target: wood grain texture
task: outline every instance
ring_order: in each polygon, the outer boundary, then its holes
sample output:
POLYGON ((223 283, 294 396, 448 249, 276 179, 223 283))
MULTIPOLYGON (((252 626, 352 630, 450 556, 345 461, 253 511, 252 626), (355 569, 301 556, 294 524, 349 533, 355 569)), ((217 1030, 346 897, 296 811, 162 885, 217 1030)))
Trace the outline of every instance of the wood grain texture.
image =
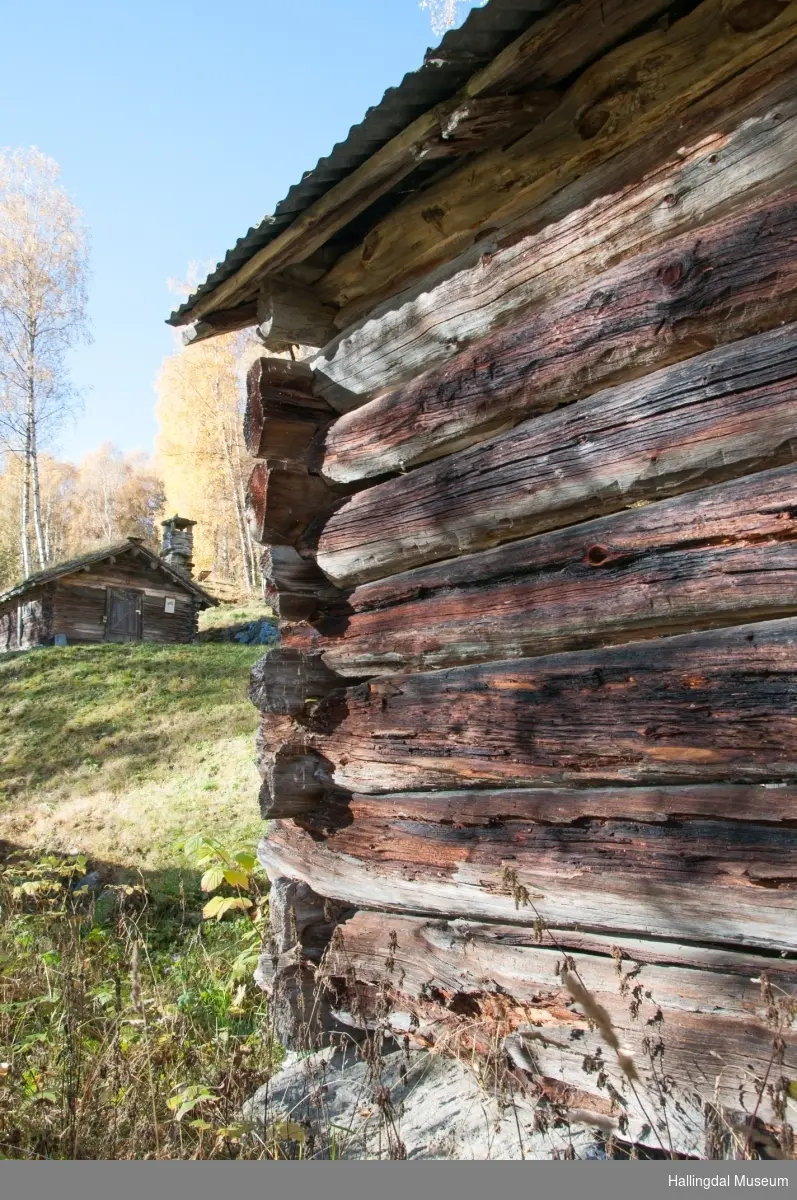
MULTIPOLYGON (((286 460, 269 460, 255 463, 247 485, 246 502, 247 519, 253 540, 262 544, 295 546, 312 521, 320 514, 329 511, 340 495, 317 475, 309 473, 303 463, 286 460)), ((300 430, 306 431, 304 424, 300 430)))
POLYGON ((740 88, 737 79, 719 113, 715 104, 682 127, 667 130, 669 140, 635 167, 630 179, 606 177, 607 166, 598 169, 604 184, 591 201, 584 198, 585 179, 558 193, 540 209, 500 229, 397 296, 392 297, 342 333, 312 361, 320 390, 342 388, 360 403, 450 359, 494 329, 555 301, 627 258, 639 254, 797 183, 797 81, 791 68, 782 80, 740 88), (568 192, 576 191, 569 206, 568 192))
POLYGON ((590 786, 607 782, 636 783, 791 780, 797 778, 797 619, 792 618, 608 648, 415 674, 389 675, 331 694, 312 714, 313 745, 334 763, 336 784, 346 789, 370 792, 494 785, 590 786))
POLYGON ((456 828, 428 821, 417 827, 402 816, 398 797, 392 816, 369 819, 355 802, 352 823, 320 839, 289 822, 276 823, 258 851, 267 869, 307 881, 326 896, 371 909, 532 926, 536 919, 555 930, 601 935, 604 940, 658 938, 705 948, 714 944, 795 953, 794 829, 719 821, 628 822, 607 820, 602 834, 600 821, 555 828, 498 818, 492 825, 456 828))
POLYGON ((257 662, 250 673, 249 697, 254 705, 262 712, 286 716, 305 715, 309 706, 340 686, 341 679, 326 666, 319 655, 306 655, 289 648, 278 647, 272 650, 257 662))
MULTIPOLYGON (((302 262, 415 168, 419 149, 440 134, 440 113, 434 108, 420 116, 319 199, 278 236, 208 295, 200 298, 178 323, 187 324, 217 309, 234 305, 242 298, 248 299, 258 280, 290 264, 302 262)), ((548 16, 517 39, 483 69, 475 72, 455 99, 467 99, 504 92, 553 87, 670 5, 670 0, 638 0, 630 9, 625 0, 585 0, 578 7, 570 6, 548 16)))
POLYGON ((253 458, 285 459, 296 463, 304 461, 311 441, 321 428, 332 419, 333 413, 324 400, 314 395, 312 373, 305 363, 295 363, 279 359, 260 358, 253 363, 247 375, 247 402, 244 420, 244 434, 247 450, 253 458))
POLYGON ((758 333, 797 318, 797 192, 789 192, 778 199, 670 241, 663 248, 629 260, 527 318, 487 337, 440 368, 423 373, 408 385, 341 416, 320 435, 315 464, 329 480, 345 482, 382 475, 435 459, 514 425, 519 421, 590 395, 600 387, 642 375, 720 344, 758 333))
POLYGON ((643 378, 598 393, 565 408, 525 422, 505 434, 357 493, 307 536, 308 548, 317 548, 318 565, 337 585, 348 586, 377 579, 430 562, 460 555, 626 508, 632 503, 664 497, 793 460, 797 435, 797 412, 793 400, 797 367, 796 326, 788 326, 713 350, 643 378))
MULTIPOLYGON (((797 12, 791 4, 757 30, 736 31, 725 18, 721 0, 705 0, 695 10, 671 25, 618 46, 577 78, 557 111, 528 135, 507 149, 497 147, 403 202, 370 230, 364 241, 336 264, 317 288, 322 299, 359 315, 473 244, 481 232, 532 210, 563 188, 633 147, 638 157, 636 176, 643 170, 648 143, 664 128, 672 135, 682 113, 749 68, 772 57, 766 68, 771 78, 779 72, 774 57, 780 52, 792 53, 797 32, 797 12)), ((600 193, 587 190, 585 203, 600 193)), ((671 151, 682 143, 670 141, 671 151)))
POLYGON ((311 289, 281 280, 272 278, 265 280, 259 291, 257 306, 258 335, 265 346, 275 352, 282 352, 294 345, 322 347, 334 336, 335 328, 334 321, 335 309, 322 303, 311 289))
MULTIPOLYGON (((443 1050, 471 1048, 487 1056, 498 1038, 538 1085, 540 1075, 593 1095, 592 1112, 601 1112, 612 1094, 616 1103, 607 1112, 647 1122, 648 1142, 686 1153, 705 1153, 705 1104, 730 1108, 749 1119, 758 1098, 750 1076, 764 1077, 769 1059, 772 1033, 766 1000, 758 983, 737 976, 580 953, 565 955, 559 950, 513 942, 510 931, 472 923, 444 922, 359 912, 337 929, 326 964, 348 992, 357 980, 388 997, 386 1023, 443 1050), (618 1057, 590 1022, 586 1008, 574 1000, 566 982, 572 979, 585 988, 593 1004, 601 1005, 617 1043, 631 1056, 638 1078, 633 1087, 618 1068, 618 1057)), ((790 1074, 797 1059, 797 1034, 790 1030, 785 1037, 784 1065, 790 1074)), ((757 1113, 768 1122, 779 1120, 778 1107, 770 1096, 757 1113)))
MULTIPOLYGON (((518 658, 797 614, 797 467, 791 465, 475 554, 423 567, 356 588, 348 597, 349 616, 319 623, 324 661, 339 674, 364 676, 395 671, 420 671, 475 662, 518 658)), ((303 631, 293 635, 298 644, 304 641, 303 631)))

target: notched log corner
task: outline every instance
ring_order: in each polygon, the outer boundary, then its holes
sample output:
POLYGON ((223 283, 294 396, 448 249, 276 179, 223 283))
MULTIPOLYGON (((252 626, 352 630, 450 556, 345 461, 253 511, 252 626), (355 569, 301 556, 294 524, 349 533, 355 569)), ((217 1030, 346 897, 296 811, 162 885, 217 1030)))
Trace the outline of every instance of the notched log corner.
POLYGON ((315 893, 306 883, 283 877, 272 878, 269 898, 270 920, 270 942, 261 956, 255 975, 256 982, 271 997, 275 1037, 285 1048, 296 1050, 311 1050, 328 1044, 337 1036, 352 1037, 351 1031, 334 1016, 337 997, 320 967, 333 934, 339 924, 354 914, 347 906, 335 905, 315 893))
POLYGON ((247 402, 244 420, 244 435, 247 449, 253 457, 304 462, 311 440, 335 415, 325 400, 315 395, 313 371, 306 363, 282 359, 261 357, 252 364, 247 376, 247 402))
POLYGON ((320 654, 307 654, 291 649, 276 648, 256 663, 251 672, 249 696, 255 706, 263 713, 306 718, 314 705, 336 689, 346 686, 346 682, 325 665, 320 654))

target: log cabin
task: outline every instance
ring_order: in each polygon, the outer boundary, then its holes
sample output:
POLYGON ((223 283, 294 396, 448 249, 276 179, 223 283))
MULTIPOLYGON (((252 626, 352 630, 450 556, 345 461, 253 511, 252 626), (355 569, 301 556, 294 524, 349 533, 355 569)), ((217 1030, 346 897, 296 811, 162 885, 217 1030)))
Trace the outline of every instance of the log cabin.
POLYGON ((797 1099, 797 0, 489 0, 381 101, 171 317, 189 342, 256 325, 265 353, 249 372, 245 438, 257 462, 249 488, 250 520, 284 639, 253 671, 251 697, 263 715, 258 741, 265 834, 258 853, 271 878, 272 945, 259 968, 285 1042, 371 1028, 442 1051, 483 1055, 535 1099, 539 1121, 575 1119, 666 1156, 791 1156, 797 1099))
POLYGON ((87 553, 80 557, 44 568, 0 595, 0 652, 24 650, 39 646, 111 642, 189 643, 196 640, 198 614, 218 602, 191 578, 192 522, 176 516, 163 522, 164 533, 161 555, 154 554, 137 536, 87 553))

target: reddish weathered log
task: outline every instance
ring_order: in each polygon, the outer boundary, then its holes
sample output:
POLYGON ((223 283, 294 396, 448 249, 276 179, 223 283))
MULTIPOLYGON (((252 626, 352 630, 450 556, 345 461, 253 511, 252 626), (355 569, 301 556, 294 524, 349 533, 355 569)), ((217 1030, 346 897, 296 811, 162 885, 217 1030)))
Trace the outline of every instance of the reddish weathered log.
POLYGON ((254 540, 261 543, 294 546, 310 523, 320 514, 330 510, 339 497, 319 476, 310 474, 302 465, 284 462, 257 462, 251 474, 247 489, 246 503, 249 526, 254 540))
POLYGON ((318 545, 318 563, 330 578, 343 585, 377 579, 428 562, 465 553, 622 509, 642 499, 656 499, 794 460, 797 443, 797 408, 793 399, 797 369, 797 326, 787 326, 710 352, 638 380, 599 393, 560 410, 525 422, 506 434, 356 494, 307 536, 308 544, 318 545))
POLYGON ((631 259, 529 318, 491 335, 442 367, 418 377, 410 384, 342 416, 322 434, 317 464, 327 479, 342 482, 377 476, 440 457, 507 428, 524 419, 590 395, 598 387, 634 377, 720 344, 757 333, 797 317, 797 193, 791 192, 779 200, 673 240, 662 249, 631 259))
POLYGON ((313 373, 305 363, 278 359, 260 358, 250 368, 247 378, 247 403, 244 421, 244 434, 248 452, 255 458, 284 459, 294 463, 304 462, 311 440, 334 414, 324 400, 313 395, 313 373))
POLYGON ((339 673, 360 676, 398 670, 424 670, 473 662, 517 658, 797 614, 797 467, 791 465, 643 507, 362 585, 347 598, 351 616, 329 629, 323 644, 325 662, 339 673))
POLYGON ((336 784, 347 789, 372 792, 464 786, 597 785, 607 782, 640 783, 794 780, 797 774, 797 619, 793 618, 601 649, 409 675, 387 675, 331 695, 312 714, 313 744, 334 764, 336 784))

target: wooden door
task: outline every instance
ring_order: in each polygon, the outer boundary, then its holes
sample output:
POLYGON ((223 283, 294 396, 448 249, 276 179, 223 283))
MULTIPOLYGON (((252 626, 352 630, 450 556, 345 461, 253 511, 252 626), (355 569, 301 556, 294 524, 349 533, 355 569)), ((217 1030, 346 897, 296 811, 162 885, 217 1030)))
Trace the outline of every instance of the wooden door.
POLYGON ((107 588, 106 593, 105 641, 120 642, 141 640, 143 632, 143 592, 132 589, 107 588))

